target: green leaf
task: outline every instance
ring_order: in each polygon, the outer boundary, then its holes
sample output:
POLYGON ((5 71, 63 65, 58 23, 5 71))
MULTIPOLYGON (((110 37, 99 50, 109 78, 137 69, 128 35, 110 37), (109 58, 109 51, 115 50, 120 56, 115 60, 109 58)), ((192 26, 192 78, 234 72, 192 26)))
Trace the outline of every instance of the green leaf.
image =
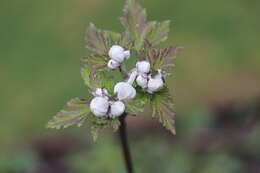
POLYGON ((157 70, 158 69, 162 69, 165 71, 167 71, 175 67, 174 60, 175 62, 176 55, 179 50, 183 48, 182 46, 170 46, 166 48, 154 48, 149 42, 145 42, 143 49, 140 52, 140 57, 144 59, 146 59, 151 63, 151 67, 153 71, 157 70))
POLYGON ((162 69, 166 71, 167 71, 175 67, 175 66, 174 62, 178 51, 184 47, 178 46, 169 46, 169 47, 161 49, 157 49, 157 57, 153 57, 155 58, 154 67, 156 69, 162 69))
POLYGON ((123 15, 120 19, 122 24, 125 28, 128 33, 129 31, 133 40, 134 38, 135 42, 135 49, 138 50, 142 47, 143 41, 145 40, 146 36, 149 32, 151 29, 152 25, 148 23, 147 18, 146 10, 141 7, 135 0, 126 0, 126 2, 125 6, 123 10, 123 15))
POLYGON ((135 99, 132 100, 127 102, 126 105, 126 112, 130 113, 131 114, 136 115, 141 112, 143 112, 146 104, 147 103, 150 96, 148 93, 144 92, 139 88, 136 89, 137 91, 135 99))
POLYGON ((174 106, 173 102, 172 97, 169 92, 167 88, 166 88, 162 90, 161 91, 154 94, 153 95, 151 100, 152 112, 152 117, 158 119, 158 120, 166 129, 170 130, 172 134, 176 134, 175 126, 175 122, 174 117, 175 119, 175 114, 173 110, 173 106, 174 106))
POLYGON ((120 34, 109 31, 104 31, 96 28, 94 24, 91 23, 87 30, 85 39, 87 43, 86 47, 90 50, 94 52, 99 55, 107 55, 109 49, 112 45, 114 43, 120 38, 120 34))
POLYGON ((89 88, 94 91, 96 88, 100 88, 102 86, 101 82, 97 79, 96 74, 96 72, 91 66, 87 65, 86 65, 81 68, 81 75, 84 81, 84 82, 88 88, 89 86, 89 88))
POLYGON ((96 142, 97 138, 98 138, 99 134, 101 131, 109 126, 109 122, 110 120, 106 118, 102 117, 97 117, 92 113, 91 112, 88 116, 88 122, 87 122, 89 125, 91 129, 91 134, 94 142, 96 142))
POLYGON ((47 128, 54 128, 59 129, 62 127, 66 128, 70 126, 75 125, 81 126, 85 119, 86 119, 87 115, 90 111, 90 109, 88 105, 87 100, 83 99, 75 98, 69 101, 62 110, 55 115, 52 120, 50 120, 47 124, 47 128))
POLYGON ((104 69, 107 67, 108 60, 109 62, 109 57, 107 56, 94 54, 90 54, 92 55, 89 55, 85 57, 84 56, 81 60, 88 65, 92 66, 92 68, 99 69, 105 68, 104 69))
POLYGON ((111 94, 113 91, 114 86, 118 80, 121 80, 120 75, 121 74, 117 71, 112 71, 108 73, 107 71, 102 71, 99 69, 93 69, 93 66, 86 65, 81 68, 81 75, 84 81, 84 82, 87 86, 89 88, 93 91, 97 89, 95 88, 106 88, 111 94))
POLYGON ((121 37, 117 40, 117 44, 123 47, 128 50, 130 50, 134 47, 134 43, 135 44, 133 40, 131 40, 130 33, 128 32, 124 32, 119 36, 121 37))
POLYGON ((159 22, 154 22, 150 23, 152 24, 151 30, 147 36, 147 40, 154 46, 155 46, 162 42, 167 40, 169 31, 170 31, 170 22, 168 19, 167 21, 159 22))

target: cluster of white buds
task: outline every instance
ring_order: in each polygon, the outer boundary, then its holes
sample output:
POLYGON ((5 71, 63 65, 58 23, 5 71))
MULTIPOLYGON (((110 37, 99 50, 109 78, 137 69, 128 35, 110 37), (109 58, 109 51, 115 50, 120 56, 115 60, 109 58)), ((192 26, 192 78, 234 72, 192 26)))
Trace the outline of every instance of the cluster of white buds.
POLYGON ((113 45, 110 49, 108 53, 108 54, 111 59, 109 60, 108 64, 107 64, 109 68, 113 69, 117 68, 122 64, 124 60, 128 59, 130 56, 130 51, 128 50, 123 50, 125 49, 118 45, 113 45))
POLYGON ((92 93, 94 97, 95 96, 91 101, 90 104, 90 108, 93 114, 97 116, 98 117, 104 117, 115 118, 123 114, 125 110, 125 106, 123 102, 121 101, 109 101, 108 93, 106 89, 97 88, 95 92, 92 93))
POLYGON ((138 85, 142 88, 146 90, 148 91, 146 92, 152 93, 156 92, 163 88, 164 84, 163 79, 162 81, 163 76, 162 75, 162 71, 160 70, 158 70, 158 74, 153 77, 151 76, 150 71, 150 63, 147 61, 140 61, 136 63, 136 67, 137 73, 138 74, 136 80, 137 85, 138 85))

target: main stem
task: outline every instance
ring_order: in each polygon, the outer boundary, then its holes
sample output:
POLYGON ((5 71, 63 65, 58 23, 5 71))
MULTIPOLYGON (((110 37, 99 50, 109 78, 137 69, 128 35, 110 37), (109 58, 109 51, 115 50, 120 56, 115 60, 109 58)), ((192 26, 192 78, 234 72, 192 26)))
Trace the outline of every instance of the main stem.
POLYGON ((125 119, 127 115, 125 112, 119 119, 121 124, 120 123, 119 131, 119 135, 121 143, 122 148, 125 161, 125 165, 127 170, 127 173, 134 173, 133 168, 133 167, 130 151, 128 144, 127 138, 126 123, 125 119))

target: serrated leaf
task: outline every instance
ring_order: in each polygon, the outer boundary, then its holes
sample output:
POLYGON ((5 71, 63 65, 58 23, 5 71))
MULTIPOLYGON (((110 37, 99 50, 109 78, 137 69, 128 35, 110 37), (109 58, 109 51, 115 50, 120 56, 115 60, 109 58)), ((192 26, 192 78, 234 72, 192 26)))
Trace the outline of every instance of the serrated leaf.
POLYGON ((100 131, 108 127, 109 125, 109 119, 101 117, 97 117, 93 114, 91 112, 88 116, 88 123, 91 129, 91 134, 94 142, 96 141, 99 135, 100 131))
POLYGON ((96 28, 94 24, 91 23, 87 30, 85 39, 87 43, 86 47, 90 50, 94 52, 99 55, 107 55, 109 49, 112 45, 114 43, 120 38, 120 34, 110 31, 104 31, 96 28))
MULTIPOLYGON (((113 74, 113 72, 107 73, 107 71, 100 71, 100 69, 93 69, 93 67, 88 65, 86 65, 81 68, 81 74, 85 84, 93 91, 97 88, 106 88, 111 94, 113 91, 114 86, 116 83, 117 79, 119 80, 120 73, 117 72, 117 74, 113 74)), ((116 73, 115 71, 114 73, 116 73)))
POLYGON ((135 99, 132 100, 127 102, 126 105, 126 112, 128 112, 130 114, 136 115, 141 112, 143 112, 146 104, 147 103, 150 96, 148 93, 141 91, 140 87, 139 89, 138 87, 135 99))
POLYGON ((175 67, 174 60, 175 62, 176 55, 179 50, 183 48, 182 46, 170 46, 166 48, 154 48, 149 42, 145 42, 144 45, 143 49, 140 52, 140 57, 149 61, 153 70, 162 69, 166 71, 167 71, 175 67))
POLYGON ((167 21, 159 22, 152 22, 151 25, 151 29, 147 36, 147 40, 154 46, 155 46, 162 42, 167 40, 169 31, 170 31, 170 22, 168 19, 167 21))
POLYGON ((125 27, 126 31, 131 33, 131 37, 135 40, 135 49, 138 50, 141 48, 142 44, 145 39, 147 34, 148 34, 151 29, 151 24, 148 23, 147 18, 146 10, 141 7, 135 0, 126 0, 126 2, 125 6, 123 10, 123 17, 120 18, 122 25, 125 27))
POLYGON ((152 112, 152 117, 158 119, 158 120, 166 129, 170 130, 172 134, 176 134, 175 125, 175 114, 173 110, 173 101, 172 97, 169 92, 167 88, 166 88, 155 94, 153 94, 153 96, 151 100, 152 112))
POLYGON ((124 32, 119 36, 121 37, 117 40, 116 44, 121 46, 127 50, 131 50, 134 46, 135 43, 132 39, 131 41, 130 33, 128 32, 124 32))
POLYGON ((102 85, 98 78, 94 76, 96 75, 96 73, 91 66, 87 65, 86 65, 81 68, 81 75, 84 81, 84 82, 88 88, 89 86, 89 88, 94 91, 96 88, 100 88, 102 85))
POLYGON ((81 60, 88 65, 92 66, 92 68, 100 69, 108 67, 107 66, 107 64, 110 58, 108 56, 102 55, 92 54, 90 55, 89 55, 85 57, 84 56, 81 60))
POLYGON ((65 105, 63 109, 54 116, 52 120, 50 120, 47 124, 47 128, 54 128, 59 129, 62 127, 66 128, 73 125, 77 125, 81 126, 87 115, 90 111, 90 109, 88 105, 87 100, 83 99, 76 98, 72 99, 65 105))

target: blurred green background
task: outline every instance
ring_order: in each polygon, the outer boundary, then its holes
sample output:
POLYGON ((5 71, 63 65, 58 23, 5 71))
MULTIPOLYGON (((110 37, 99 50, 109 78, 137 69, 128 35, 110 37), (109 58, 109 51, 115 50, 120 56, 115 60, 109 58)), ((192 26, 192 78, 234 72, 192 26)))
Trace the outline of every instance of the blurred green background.
MULTIPOLYGON (((172 23, 169 39, 164 45, 175 44, 186 47, 177 56, 175 72, 171 80, 172 92, 175 97, 177 117, 177 136, 172 136, 149 117, 149 113, 144 113, 143 116, 128 119, 131 145, 136 173, 192 173, 260 173, 260 167, 260 58, 259 39, 260 24, 259 20, 260 0, 220 0, 216 1, 200 0, 138 0, 147 9, 149 20, 163 20, 170 19, 172 23)), ((0 0, 0 81, 0 173, 104 173, 119 173, 124 172, 124 165, 121 154, 120 146, 114 135, 109 131, 100 137, 97 144, 92 144, 88 127, 73 128, 57 131, 43 128, 46 123, 70 98, 78 96, 83 97, 88 94, 79 73, 81 63, 79 59, 87 54, 84 38, 86 29, 90 22, 95 23, 99 28, 117 31, 123 30, 117 18, 122 15, 123 0, 65 0, 61 1, 45 0, 0 0)))

